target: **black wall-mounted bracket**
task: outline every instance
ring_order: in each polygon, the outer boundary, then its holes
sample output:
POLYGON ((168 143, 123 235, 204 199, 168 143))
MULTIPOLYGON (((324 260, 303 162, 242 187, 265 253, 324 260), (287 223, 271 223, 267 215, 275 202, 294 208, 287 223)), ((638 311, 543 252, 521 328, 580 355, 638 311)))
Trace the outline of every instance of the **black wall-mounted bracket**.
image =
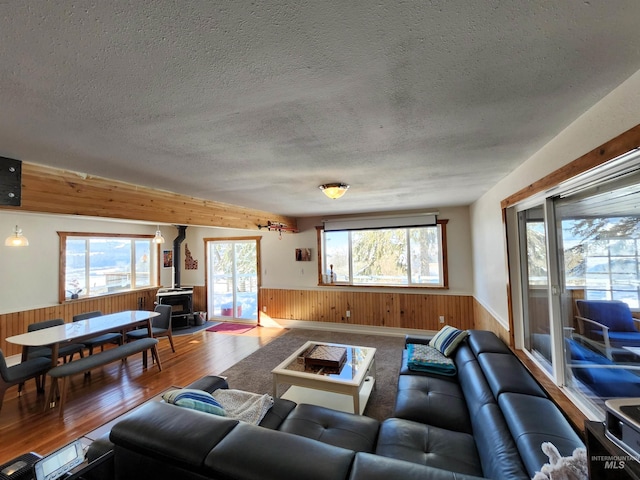
POLYGON ((0 157, 0 205, 5 206, 21 206, 21 171, 22 163, 21 161, 4 157, 0 157))

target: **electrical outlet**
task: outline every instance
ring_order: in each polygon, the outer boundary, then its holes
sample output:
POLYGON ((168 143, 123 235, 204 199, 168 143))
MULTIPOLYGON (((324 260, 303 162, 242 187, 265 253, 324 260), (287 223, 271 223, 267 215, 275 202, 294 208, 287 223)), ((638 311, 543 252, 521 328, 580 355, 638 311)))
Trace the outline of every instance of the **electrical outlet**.
POLYGON ((262 310, 265 314, 267 311, 267 307, 265 304, 262 308, 262 310))
POLYGON ((439 315, 439 322, 440 324, 444 324, 445 322, 445 316, 441 315, 440 317, 439 315))
POLYGON ((350 310, 347 310, 346 313, 346 317, 349 318, 350 318, 351 314, 350 310))

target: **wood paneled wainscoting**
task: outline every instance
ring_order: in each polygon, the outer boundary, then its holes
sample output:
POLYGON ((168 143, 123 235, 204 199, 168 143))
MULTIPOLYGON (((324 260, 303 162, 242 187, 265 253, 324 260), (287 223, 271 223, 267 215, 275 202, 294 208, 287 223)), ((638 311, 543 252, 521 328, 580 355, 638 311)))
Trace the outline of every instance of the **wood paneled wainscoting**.
POLYGON ((317 290, 296 290, 261 288, 259 304, 268 317, 282 319, 350 324, 368 326, 434 330, 440 330, 439 316, 444 316, 445 323, 463 329, 474 328, 473 296, 397 292, 389 293, 339 290, 332 288, 317 290), (347 310, 351 314, 347 318, 347 310))
POLYGON ((157 291, 157 287, 153 288, 103 296, 69 301, 58 305, 4 314, 0 314, 0 347, 6 356, 17 354, 21 354, 21 347, 4 341, 7 337, 27 332, 28 324, 52 319, 61 318, 67 322, 71 322, 74 315, 85 312, 98 310, 105 314, 128 310, 153 310, 157 291))

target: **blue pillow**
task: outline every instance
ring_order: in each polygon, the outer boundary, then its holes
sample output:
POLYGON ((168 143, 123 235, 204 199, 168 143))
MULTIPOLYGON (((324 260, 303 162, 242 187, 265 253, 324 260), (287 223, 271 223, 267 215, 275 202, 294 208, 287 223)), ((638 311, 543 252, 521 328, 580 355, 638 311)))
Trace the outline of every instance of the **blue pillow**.
POLYGON ((429 345, 437 349, 445 356, 450 356, 460 344, 468 335, 468 331, 464 330, 460 330, 452 326, 446 325, 430 340, 429 345))
POLYGON ((164 393, 162 397, 165 402, 182 406, 192 405, 188 408, 200 409, 193 406, 198 406, 201 408, 206 408, 201 404, 205 404, 214 407, 212 410, 218 409, 224 411, 223 407, 216 400, 211 394, 202 390, 192 389, 175 389, 164 393), (178 404, 182 401, 182 405, 178 404), (199 402, 197 403, 191 403, 193 402, 199 402))
POLYGON ((226 416, 226 413, 223 408, 213 405, 209 403, 194 399, 185 397, 178 400, 174 404, 180 407, 192 409, 203 412, 213 414, 220 416, 226 416))

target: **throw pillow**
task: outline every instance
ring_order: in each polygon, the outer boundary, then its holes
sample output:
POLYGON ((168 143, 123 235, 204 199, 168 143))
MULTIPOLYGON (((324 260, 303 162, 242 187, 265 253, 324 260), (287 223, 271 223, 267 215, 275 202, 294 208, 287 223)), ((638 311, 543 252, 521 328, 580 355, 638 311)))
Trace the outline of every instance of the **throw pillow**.
POLYGON ((450 356, 460 344, 468 335, 468 331, 464 330, 460 330, 452 326, 446 325, 430 340, 429 345, 439 350, 444 356, 450 356))
POLYGON ((225 410, 218 406, 213 405, 209 403, 194 399, 185 397, 175 401, 175 405, 178 406, 216 415, 221 416, 226 416, 225 410))
MULTIPOLYGON (((192 389, 175 389, 164 393, 162 397, 165 402, 177 405, 180 400, 188 400, 200 402, 220 409, 224 411, 223 407, 220 404, 211 394, 202 390, 192 389)), ((188 403, 187 401, 182 403, 188 403)))

